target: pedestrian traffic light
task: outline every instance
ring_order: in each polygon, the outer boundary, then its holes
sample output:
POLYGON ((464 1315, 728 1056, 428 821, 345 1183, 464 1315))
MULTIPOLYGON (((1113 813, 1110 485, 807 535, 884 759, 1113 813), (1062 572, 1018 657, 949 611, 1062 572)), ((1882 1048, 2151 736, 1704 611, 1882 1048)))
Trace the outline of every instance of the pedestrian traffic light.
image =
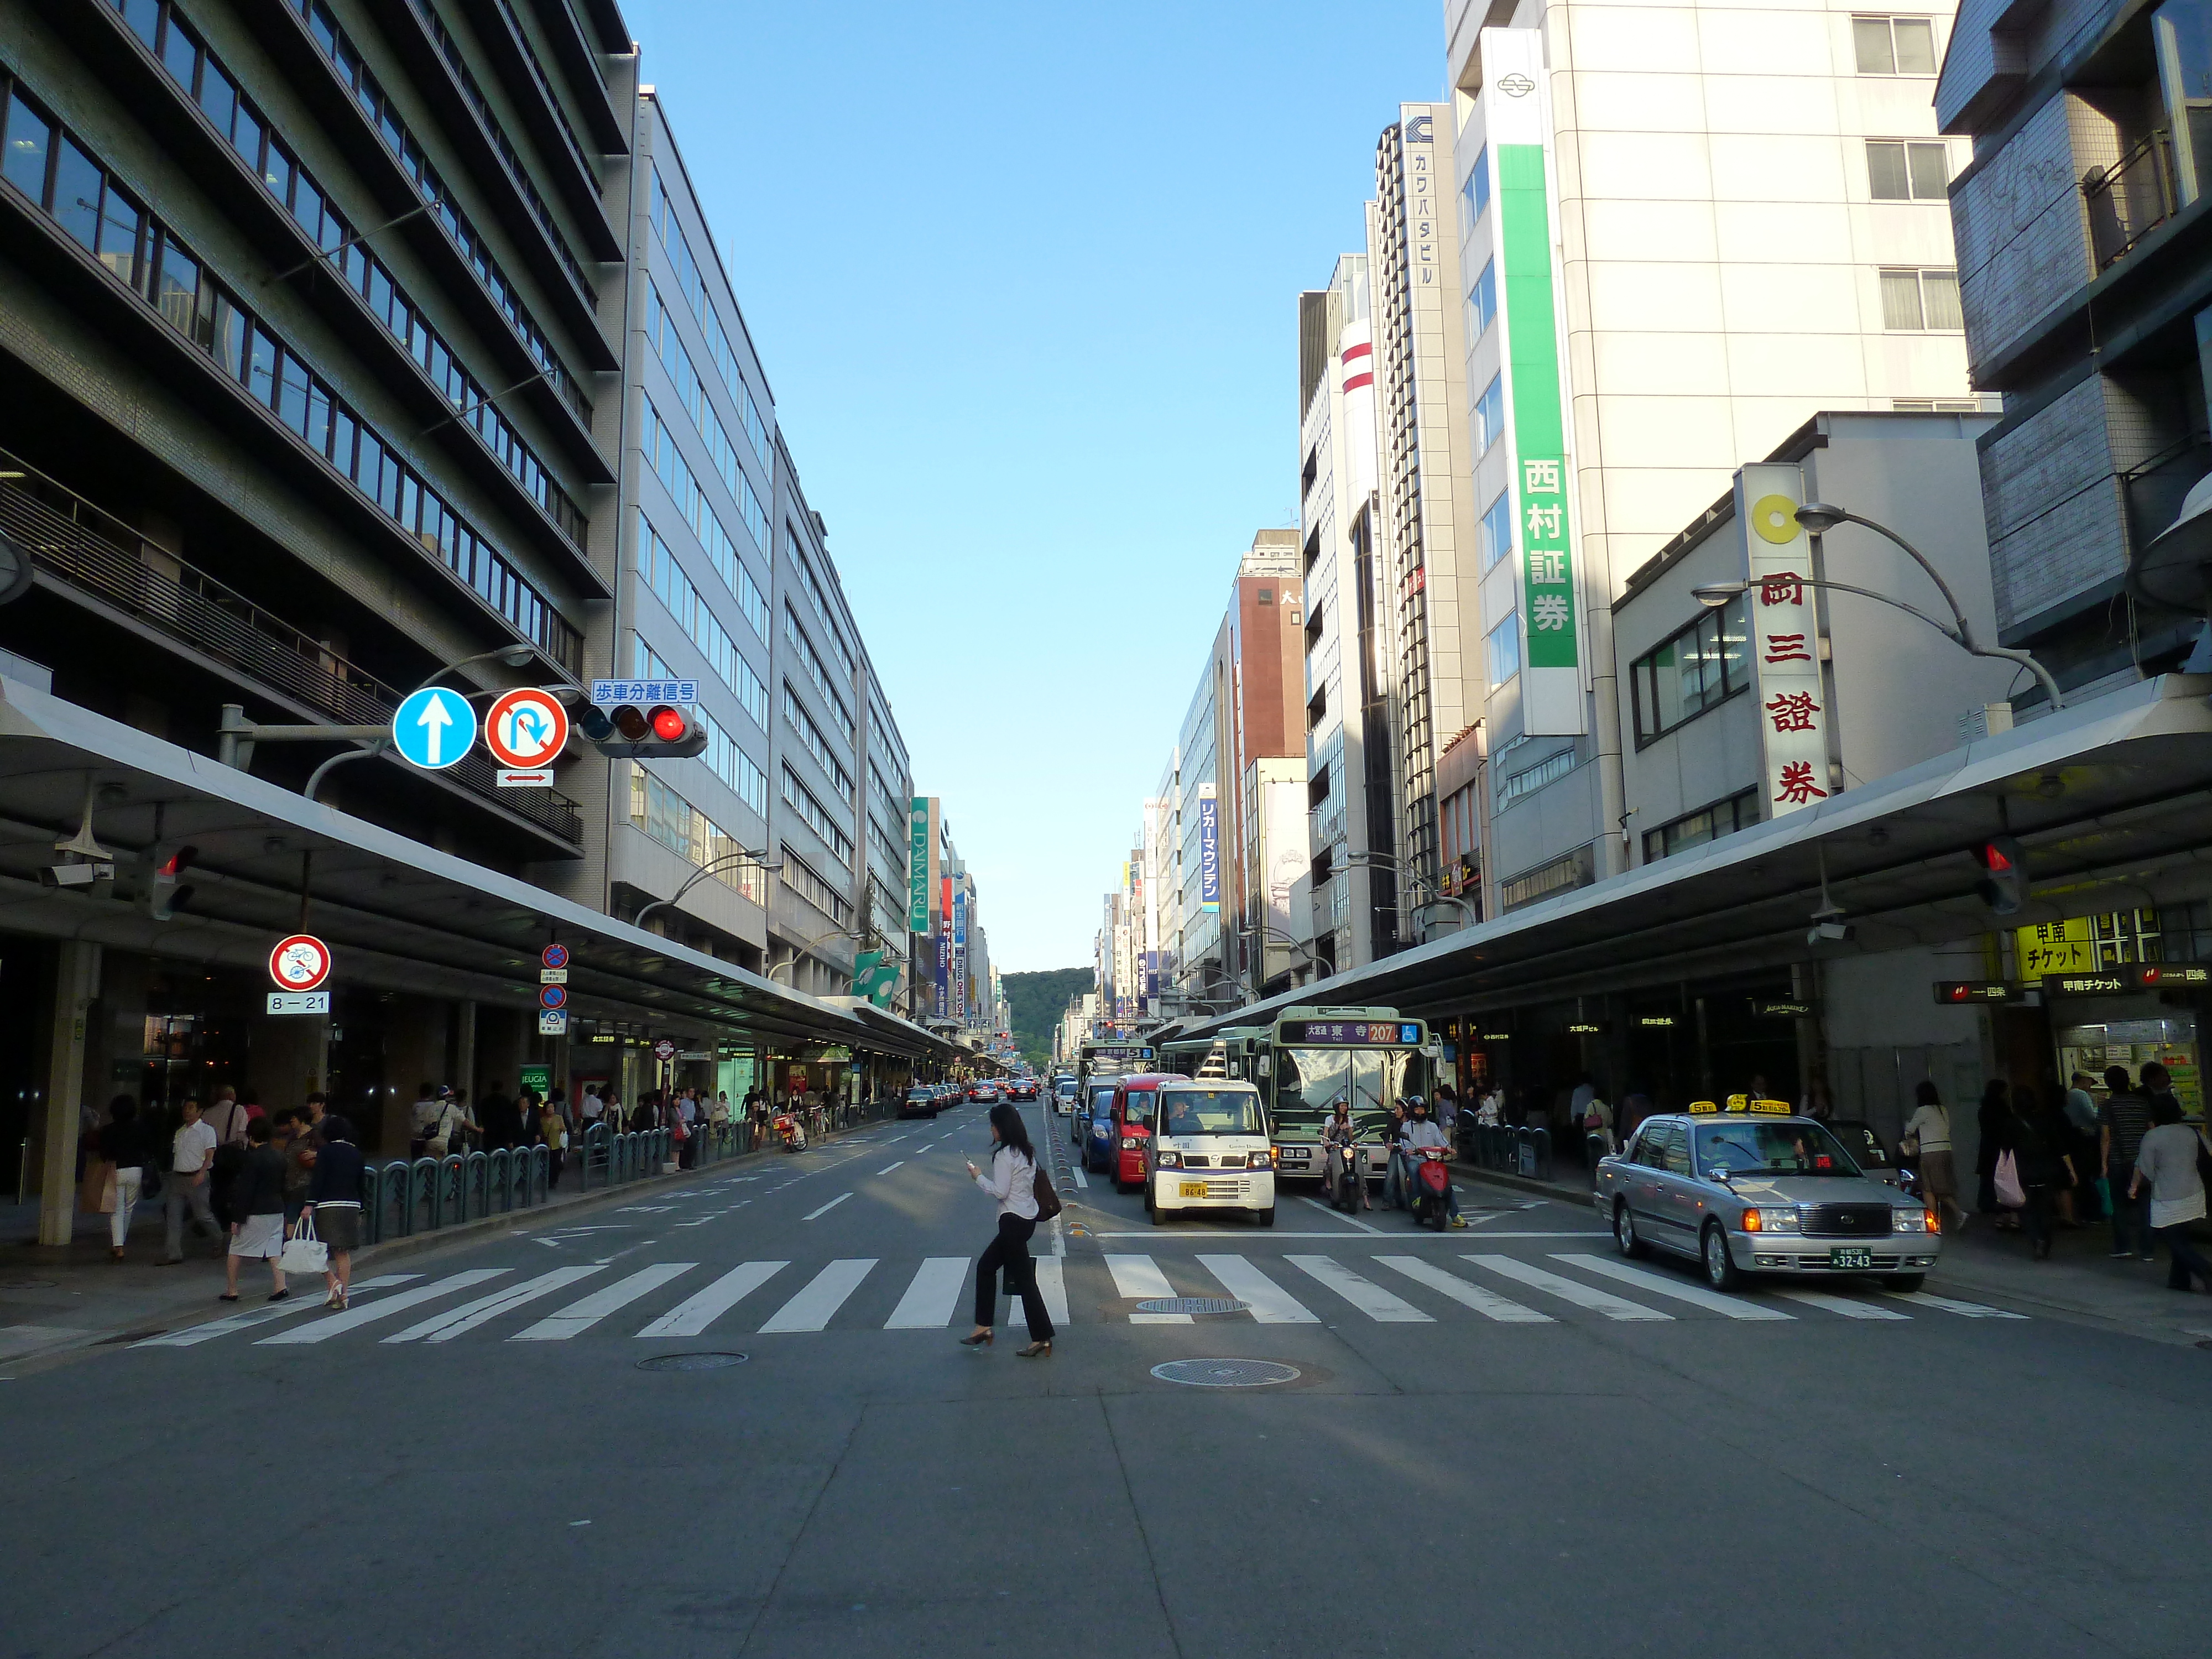
POLYGON ((2027 895, 2028 881, 2023 850, 2016 839, 2008 835, 1988 837, 1975 848, 1975 855, 1985 874, 1977 888, 1979 895, 1993 913, 2002 916, 2016 914, 2022 908, 2027 895))
POLYGON ((623 703, 610 708, 588 705, 577 718, 585 735, 607 757, 671 759, 696 757, 707 748, 706 722, 692 709, 680 705, 623 703))
POLYGON ((197 860, 198 848, 185 845, 166 850, 156 848, 152 878, 148 890, 149 913, 155 921, 166 921, 187 907, 195 889, 180 884, 180 878, 197 860))

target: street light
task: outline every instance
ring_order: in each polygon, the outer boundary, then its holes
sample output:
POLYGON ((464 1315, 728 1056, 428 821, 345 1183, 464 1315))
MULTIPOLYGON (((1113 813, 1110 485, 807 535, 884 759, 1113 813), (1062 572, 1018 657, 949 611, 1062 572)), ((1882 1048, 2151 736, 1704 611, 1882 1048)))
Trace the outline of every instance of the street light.
POLYGON ((1434 882, 1419 873, 1407 869, 1392 855, 1367 851, 1347 855, 1345 862, 1347 867, 1376 864, 1386 866, 1407 883, 1427 887, 1432 897, 1414 906, 1416 915, 1438 902, 1456 905, 1464 913, 1468 927, 1476 926, 1480 922, 1472 906, 1462 898, 1442 893, 1434 882))
MULTIPOLYGON (((2065 708, 2064 698, 2053 676, 2026 650, 1977 643, 1971 624, 1947 581, 1925 556, 1891 529, 1869 519, 1831 505, 1815 502, 1797 508, 1795 516, 1812 538, 1815 559, 1819 558, 1821 536, 1838 524, 1849 522, 1873 531, 1896 544, 1918 564, 1935 583, 1952 612, 1953 622, 1948 624, 1908 603, 1883 593, 1847 584, 1807 577, 1799 579, 1803 586, 1854 594, 1905 612, 1929 624, 1972 655, 2012 661, 2027 669, 2038 680, 2055 710, 2065 708)), ((1704 584, 1692 590, 1694 597, 1706 608, 1717 609, 1759 584, 1755 580, 1704 584)))
POLYGON ((754 860, 763 872, 781 872, 781 863, 771 865, 760 862, 768 849, 740 849, 715 857, 699 867, 680 884, 675 893, 666 899, 656 900, 641 908, 632 919, 633 925, 641 926, 645 917, 656 909, 678 904, 690 890, 723 865, 749 859, 754 860))

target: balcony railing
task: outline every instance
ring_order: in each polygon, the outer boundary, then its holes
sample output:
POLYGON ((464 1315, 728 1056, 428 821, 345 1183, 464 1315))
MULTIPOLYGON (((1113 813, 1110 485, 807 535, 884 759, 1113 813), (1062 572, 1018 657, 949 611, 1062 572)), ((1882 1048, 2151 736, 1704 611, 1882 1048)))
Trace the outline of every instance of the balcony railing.
POLYGON ((2084 177, 2081 187, 2087 213, 2094 258, 2099 272, 2115 264, 2157 227, 2173 216, 2179 209, 2171 137, 2167 130, 2153 131, 2109 167, 2094 168, 2084 177))
MULTIPOLYGON (((0 451, 0 530, 28 551, 36 568, 115 608, 195 653, 214 659, 341 725, 388 724, 404 695, 331 650, 327 646, 251 603, 216 579, 150 545, 130 526, 6 453, 0 451)), ((484 799, 574 844, 581 841, 582 822, 575 802, 558 793, 498 789, 495 765, 477 750, 445 775, 484 799)))

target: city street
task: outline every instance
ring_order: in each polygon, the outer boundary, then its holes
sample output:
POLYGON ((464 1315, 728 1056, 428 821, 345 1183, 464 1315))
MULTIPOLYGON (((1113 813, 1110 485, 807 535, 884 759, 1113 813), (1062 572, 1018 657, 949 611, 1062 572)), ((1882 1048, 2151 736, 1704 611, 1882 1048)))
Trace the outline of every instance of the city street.
MULTIPOLYGON (((762 1160, 362 1275, 350 1313, 324 1312, 318 1289, 147 1340, 0 1369, 9 1574, 0 1593, 0 1656, 552 1653, 580 1655, 1723 1653, 2179 1655, 2201 1646, 2206 1572, 2187 1517, 2202 1489, 2206 1354, 1944 1294, 1890 1297, 1869 1286, 1711 1296, 1686 1267, 1622 1261, 1588 1211, 1487 1186, 1462 1185, 1468 1230, 1432 1235, 1384 1211, 1349 1219, 1286 1192, 1272 1231, 1238 1221, 1152 1227, 1139 1202, 1093 1177, 1036 1245, 1060 1336, 1049 1359, 1020 1360, 1018 1315, 985 1352, 957 1346, 991 1211, 961 1166, 988 1148, 981 1108, 971 1105, 762 1160), (1180 1358, 1271 1362, 1288 1380, 1247 1387, 1177 1386, 1152 1369, 1180 1358), (1233 1296, 1247 1310, 1198 1317, 1139 1312, 1140 1298, 1233 1296)), ((1032 1131, 1066 1165, 1066 1122, 1030 1107, 1032 1131)))

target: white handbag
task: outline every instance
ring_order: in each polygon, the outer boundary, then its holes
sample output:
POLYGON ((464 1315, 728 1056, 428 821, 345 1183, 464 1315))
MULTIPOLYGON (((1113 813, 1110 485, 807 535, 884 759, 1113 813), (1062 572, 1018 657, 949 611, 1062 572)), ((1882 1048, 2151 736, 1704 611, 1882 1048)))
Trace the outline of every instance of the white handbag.
POLYGON ((279 1261, 280 1268, 286 1273, 313 1274, 327 1272, 328 1248, 316 1237, 312 1213, 302 1214, 295 1234, 285 1241, 279 1261))

